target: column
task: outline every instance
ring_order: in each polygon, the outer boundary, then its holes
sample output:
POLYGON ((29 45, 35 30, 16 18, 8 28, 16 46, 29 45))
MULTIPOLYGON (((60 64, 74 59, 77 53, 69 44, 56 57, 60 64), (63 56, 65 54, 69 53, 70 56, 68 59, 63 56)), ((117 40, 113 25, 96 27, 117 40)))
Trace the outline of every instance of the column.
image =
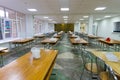
POLYGON ((91 15, 89 16, 88 29, 88 34, 93 34, 93 16, 91 15))
POLYGON ((33 16, 31 15, 26 15, 26 35, 25 33, 26 37, 33 37, 34 33, 34 30, 33 25, 34 27, 33 20, 33 16))

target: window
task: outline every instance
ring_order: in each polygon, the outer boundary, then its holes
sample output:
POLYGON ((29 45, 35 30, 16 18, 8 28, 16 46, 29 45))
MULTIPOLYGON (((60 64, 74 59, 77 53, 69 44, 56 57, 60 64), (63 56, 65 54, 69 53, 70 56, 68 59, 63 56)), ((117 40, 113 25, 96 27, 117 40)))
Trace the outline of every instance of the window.
POLYGON ((3 38, 3 31, 2 22, 2 18, 0 18, 0 40, 4 39, 3 38))
POLYGON ((115 25, 113 33, 114 32, 120 32, 120 22, 115 22, 114 25, 115 25))
POLYGON ((5 9, 6 14, 6 18, 13 19, 15 20, 16 18, 16 11, 11 10, 9 9, 5 9))
POLYGON ((0 40, 8 39, 11 38, 15 38, 20 37, 20 34, 24 32, 25 32, 25 14, 18 12, 15 11, 7 8, 1 7, 0 8, 0 40))
POLYGON ((5 38, 16 38, 17 36, 17 26, 16 15, 16 11, 11 10, 9 9, 5 9, 6 13, 6 19, 8 20, 5 20, 5 28, 6 30, 4 30, 8 32, 6 33, 5 34, 5 38), (9 24, 9 30, 8 28, 6 29, 6 22, 9 22, 7 24, 9 24))
POLYGON ((4 37, 7 38, 11 38, 12 36, 12 21, 7 19, 4 19, 4 37))
POLYGON ((40 19, 36 18, 34 18, 34 34, 37 34, 42 33, 42 21, 40 19))
POLYGON ((0 40, 4 39, 3 38, 3 18, 1 18, 5 16, 4 13, 4 8, 0 7, 0 40))
POLYGON ((2 7, 0 7, 0 17, 5 17, 4 8, 2 7))
POLYGON ((16 24, 17 22, 17 28, 19 29, 17 29, 19 33, 18 34, 19 38, 20 37, 24 35, 25 36, 24 32, 26 32, 25 23, 25 14, 18 12, 17 13, 17 19, 16 24))

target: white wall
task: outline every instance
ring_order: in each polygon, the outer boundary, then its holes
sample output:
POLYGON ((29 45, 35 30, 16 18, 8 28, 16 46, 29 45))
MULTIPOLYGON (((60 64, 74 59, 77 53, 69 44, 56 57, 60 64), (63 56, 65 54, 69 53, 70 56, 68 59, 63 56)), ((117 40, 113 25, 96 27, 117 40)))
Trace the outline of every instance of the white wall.
MULTIPOLYGON (((26 17, 22 18, 20 20, 20 25, 19 26, 21 27, 17 28, 18 30, 18 37, 20 38, 25 37, 26 31, 26 17)), ((26 16, 26 15, 25 14, 25 16, 26 16)))
MULTIPOLYGON (((33 37, 34 36, 34 28, 33 27, 34 26, 33 16, 32 15, 26 15, 26 37, 33 37)), ((47 21, 42 21, 41 29, 42 31, 41 31, 42 33, 48 33, 48 32, 53 31, 54 28, 53 28, 53 25, 52 24, 50 26, 47 21), (51 26, 52 26, 52 27, 51 26), (51 27, 51 28, 50 27, 51 27)))
POLYGON ((75 23, 74 26, 74 32, 80 32, 80 23, 75 23))
MULTIPOLYGON (((81 22, 77 23, 75 23, 74 26, 74 32, 82 32, 80 29, 81 25, 82 27, 81 22)), ((85 24, 85 32, 84 30, 85 33, 88 32, 88 24, 87 23, 83 23, 85 24)))
POLYGON ((98 30, 97 34, 99 35, 97 36, 106 37, 104 38, 109 37, 113 39, 120 40, 120 33, 114 32, 113 33, 114 27, 114 22, 120 21, 120 16, 118 16, 116 17, 110 18, 102 20, 97 22, 98 30))
POLYGON ((88 29, 87 27, 88 31, 87 29, 88 33, 89 34, 93 34, 93 16, 91 14, 89 17, 88 29))
POLYGON ((52 23, 48 23, 48 28, 49 32, 54 32, 55 28, 54 30, 54 24, 52 23))
POLYGON ((47 21, 43 21, 42 26, 41 30, 42 28, 42 33, 47 33, 55 31, 54 30, 54 24, 52 23, 48 23, 47 21))
MULTIPOLYGON (((33 37, 35 32, 34 25, 34 19, 32 15, 26 14, 26 33, 22 34, 23 35, 22 38, 26 38, 33 37)), ((48 23, 45 21, 40 22, 42 23, 42 27, 41 30, 42 28, 42 33, 48 32, 48 23)))
POLYGON ((24 34, 26 38, 27 37, 33 37, 34 33, 33 22, 33 16, 31 15, 26 15, 26 34, 24 34))
POLYGON ((43 32, 41 33, 48 33, 49 31, 48 26, 48 22, 46 21, 44 21, 42 25, 42 28, 43 32))

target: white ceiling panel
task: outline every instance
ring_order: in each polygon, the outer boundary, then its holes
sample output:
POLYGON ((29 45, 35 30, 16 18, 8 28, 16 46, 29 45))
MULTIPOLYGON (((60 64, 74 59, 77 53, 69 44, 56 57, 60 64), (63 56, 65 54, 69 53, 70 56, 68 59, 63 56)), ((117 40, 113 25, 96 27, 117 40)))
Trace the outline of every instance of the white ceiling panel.
MULTIPOLYGON (((69 16, 68 21, 70 23, 72 22, 73 23, 77 21, 79 21, 80 18, 83 18, 84 15, 93 15, 94 19, 99 18, 104 18, 105 15, 108 15, 115 16, 120 14, 120 10, 119 6, 120 0, 0 0, 0 5, 3 6, 22 12, 26 14, 32 14, 38 17, 43 20, 47 20, 48 19, 43 19, 43 16, 47 16, 52 19, 59 23, 64 22, 64 18, 63 20, 62 16, 67 16, 65 15, 69 16), (70 9, 70 11, 66 12, 61 12, 60 9, 62 7, 69 7, 70 9), (108 7, 103 11, 97 11, 93 10, 97 7, 108 7), (35 12, 30 12, 26 10, 29 8, 35 8, 39 11, 35 12)), ((87 18, 86 20, 88 20, 87 18)))

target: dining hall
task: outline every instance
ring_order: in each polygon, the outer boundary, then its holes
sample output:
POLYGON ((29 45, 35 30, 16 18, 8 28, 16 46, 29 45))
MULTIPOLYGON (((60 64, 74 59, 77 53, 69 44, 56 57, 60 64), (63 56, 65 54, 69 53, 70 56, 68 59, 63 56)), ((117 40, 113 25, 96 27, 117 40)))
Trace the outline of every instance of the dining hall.
POLYGON ((120 10, 119 6, 120 0, 0 0, 0 80, 120 80, 120 10))

